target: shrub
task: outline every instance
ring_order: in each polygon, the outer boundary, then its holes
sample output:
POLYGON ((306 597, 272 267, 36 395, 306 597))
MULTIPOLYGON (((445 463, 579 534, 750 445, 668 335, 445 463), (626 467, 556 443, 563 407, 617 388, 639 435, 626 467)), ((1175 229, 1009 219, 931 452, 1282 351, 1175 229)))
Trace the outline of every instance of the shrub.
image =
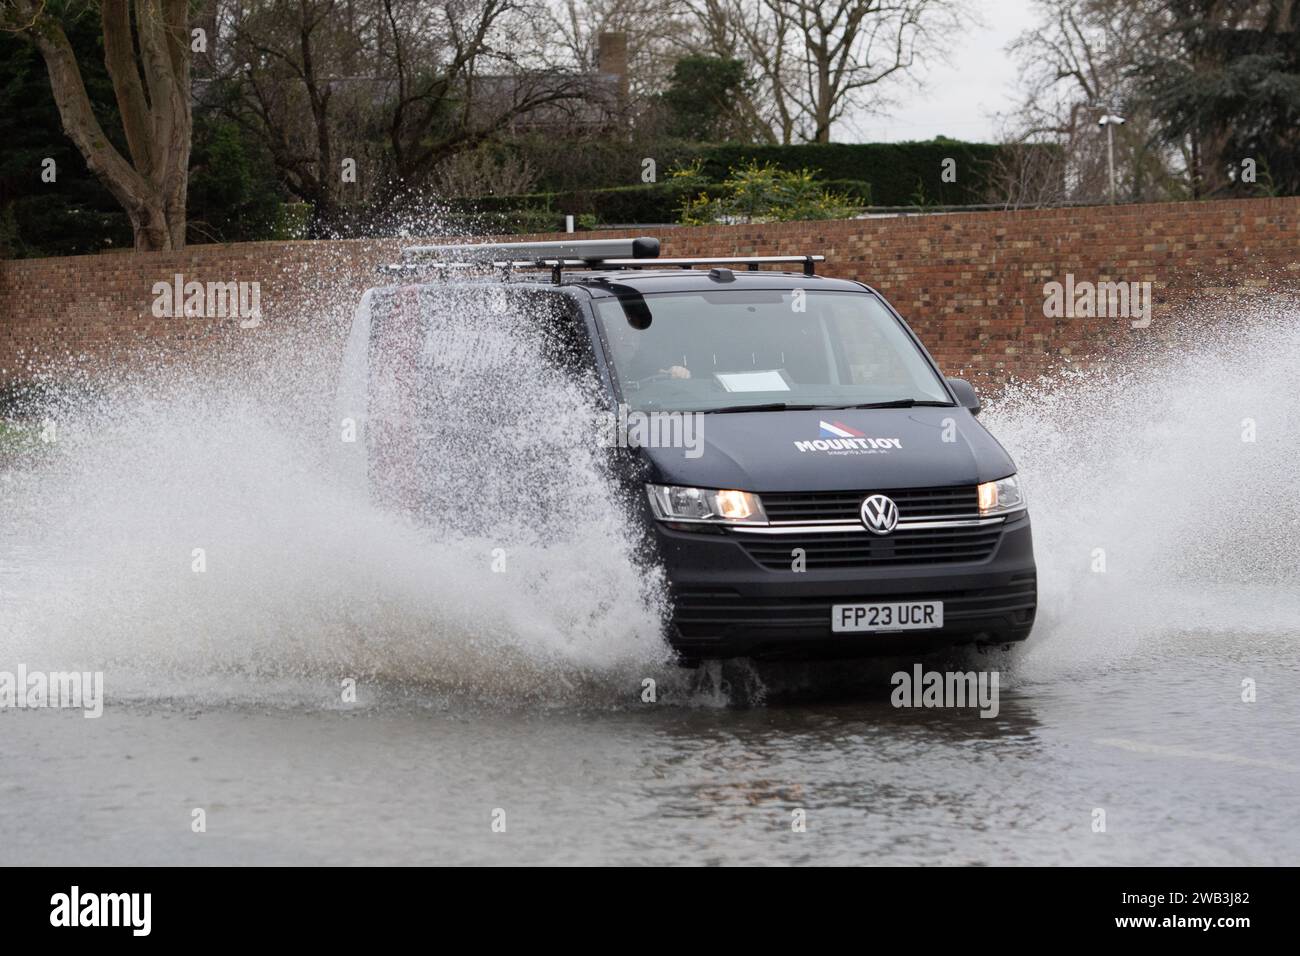
POLYGON ((706 147, 698 154, 702 176, 716 182, 726 177, 731 169, 750 164, 769 164, 788 171, 808 169, 825 182, 850 181, 871 183, 870 202, 884 206, 910 205, 919 187, 930 203, 946 205, 978 204, 985 201, 994 160, 1004 147, 992 144, 968 143, 940 137, 930 141, 897 143, 756 145, 728 144, 706 147), (956 182, 943 182, 943 160, 952 158, 956 163, 956 182))
POLYGON ((706 189, 682 205, 680 220, 683 224, 694 225, 739 222, 766 222, 849 218, 857 209, 849 195, 829 192, 807 168, 791 172, 769 164, 751 163, 732 170, 728 177, 712 195, 706 189))

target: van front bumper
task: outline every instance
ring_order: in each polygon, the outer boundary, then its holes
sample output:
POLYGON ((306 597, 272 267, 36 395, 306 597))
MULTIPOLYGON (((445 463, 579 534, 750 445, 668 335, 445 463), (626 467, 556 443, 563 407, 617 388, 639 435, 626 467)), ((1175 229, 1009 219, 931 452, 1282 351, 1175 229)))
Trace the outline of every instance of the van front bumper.
POLYGON ((720 531, 678 530, 656 522, 655 537, 668 574, 672 611, 667 639, 685 662, 728 657, 793 658, 911 654, 963 643, 1005 644, 1026 639, 1032 627, 1038 600, 1029 513, 1023 511, 1007 518, 990 553, 977 560, 943 559, 930 563, 895 564, 878 562, 858 567, 817 567, 817 539, 788 540, 791 545, 808 544, 804 570, 795 570, 799 556, 792 553, 789 568, 774 566, 772 536, 757 547, 754 535, 727 529, 720 531), (944 602, 943 628, 922 630, 836 633, 831 629, 832 607, 839 604, 920 600, 944 602))

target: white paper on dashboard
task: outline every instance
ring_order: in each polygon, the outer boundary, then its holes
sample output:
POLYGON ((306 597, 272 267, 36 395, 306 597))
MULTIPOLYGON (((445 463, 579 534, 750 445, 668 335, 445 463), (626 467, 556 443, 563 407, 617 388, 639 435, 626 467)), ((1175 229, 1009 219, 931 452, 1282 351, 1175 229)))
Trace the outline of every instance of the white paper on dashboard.
POLYGON ((714 374, 727 392, 775 391, 790 391, 789 386, 779 370, 767 370, 763 371, 714 374))

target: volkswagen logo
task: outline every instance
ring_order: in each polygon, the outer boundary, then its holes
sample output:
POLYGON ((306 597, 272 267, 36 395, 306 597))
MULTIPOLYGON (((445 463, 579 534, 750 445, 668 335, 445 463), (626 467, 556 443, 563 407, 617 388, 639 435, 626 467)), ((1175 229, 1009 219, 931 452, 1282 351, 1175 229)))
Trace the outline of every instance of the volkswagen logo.
POLYGON ((866 498, 861 505, 860 514, 862 522, 868 530, 878 535, 887 535, 894 531, 898 524, 899 518, 899 512, 896 503, 887 496, 876 494, 866 498))

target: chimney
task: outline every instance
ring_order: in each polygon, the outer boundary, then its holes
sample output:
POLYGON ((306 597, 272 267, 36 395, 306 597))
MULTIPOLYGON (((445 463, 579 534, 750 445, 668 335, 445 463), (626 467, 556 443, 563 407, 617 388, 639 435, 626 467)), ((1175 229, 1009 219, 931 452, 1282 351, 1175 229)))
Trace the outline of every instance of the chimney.
POLYGON ((620 96, 625 97, 628 92, 628 69, 627 36, 622 32, 607 32, 598 35, 597 69, 599 73, 617 76, 620 96))

